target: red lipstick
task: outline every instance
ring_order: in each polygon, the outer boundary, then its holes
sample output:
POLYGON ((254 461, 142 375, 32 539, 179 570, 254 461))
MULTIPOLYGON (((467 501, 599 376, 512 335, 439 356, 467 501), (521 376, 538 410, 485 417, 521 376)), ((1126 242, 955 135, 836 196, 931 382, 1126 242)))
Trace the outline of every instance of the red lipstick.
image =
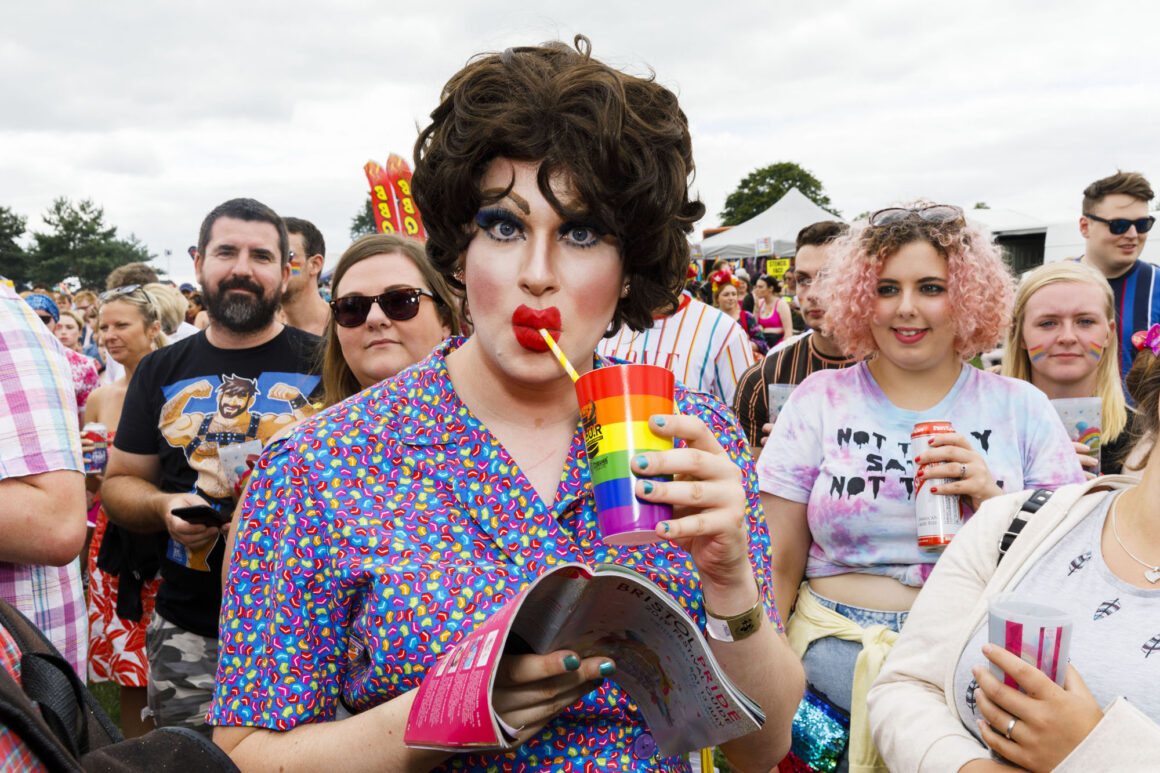
POLYGON ((512 319, 513 331, 518 343, 526 349, 538 352, 549 352, 549 347, 539 332, 539 328, 545 328, 558 340, 561 327, 561 316, 558 308, 533 309, 525 305, 521 305, 513 312, 512 319))

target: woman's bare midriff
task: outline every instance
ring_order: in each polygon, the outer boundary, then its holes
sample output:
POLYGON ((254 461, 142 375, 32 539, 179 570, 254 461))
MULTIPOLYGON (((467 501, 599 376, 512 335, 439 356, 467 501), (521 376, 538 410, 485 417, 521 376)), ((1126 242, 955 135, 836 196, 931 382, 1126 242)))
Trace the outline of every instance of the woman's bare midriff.
POLYGON ((810 587, 819 595, 840 603, 870 609, 893 611, 905 611, 910 609, 920 589, 908 586, 890 577, 858 573, 849 573, 840 575, 814 578, 809 580, 810 587))

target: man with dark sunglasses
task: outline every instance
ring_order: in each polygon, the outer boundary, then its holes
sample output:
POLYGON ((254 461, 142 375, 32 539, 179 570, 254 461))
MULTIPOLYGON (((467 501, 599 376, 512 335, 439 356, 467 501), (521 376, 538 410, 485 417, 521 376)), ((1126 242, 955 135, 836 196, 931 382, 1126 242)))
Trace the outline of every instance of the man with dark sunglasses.
POLYGON ((1118 172, 1111 176, 1095 181, 1084 190, 1082 215, 1079 222, 1081 233, 1086 241, 1085 252, 1080 261, 1096 268, 1106 277, 1115 294, 1115 319, 1119 345, 1121 376, 1125 376, 1132 364, 1135 351, 1131 343, 1132 334, 1160 321, 1160 268, 1139 258, 1155 219, 1149 213, 1149 202, 1155 197, 1151 186, 1141 174, 1132 172, 1118 172))

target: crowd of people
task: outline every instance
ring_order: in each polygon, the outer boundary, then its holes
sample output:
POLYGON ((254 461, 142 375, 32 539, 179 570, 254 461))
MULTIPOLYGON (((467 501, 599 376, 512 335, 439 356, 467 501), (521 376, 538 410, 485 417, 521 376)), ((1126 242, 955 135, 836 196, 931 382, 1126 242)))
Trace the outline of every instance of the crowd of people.
MULTIPOLYGON (((687 119, 668 88, 600 63, 581 36, 571 46, 555 43, 478 56, 450 79, 415 145, 414 195, 429 235, 425 243, 386 233, 359 238, 341 255, 328 288, 319 287, 327 249, 318 228, 246 197, 224 201, 203 218, 192 257, 198 284, 167 285, 144 263, 118 267, 100 292, 0 287, 0 377, 7 412, 0 426, 0 597, 28 615, 81 676, 120 684, 121 728, 129 737, 178 726, 212 741, 242 770, 444 770, 688 770, 688 758, 661 754, 607 654, 504 651, 493 690, 493 711, 516 739, 512 750, 453 753, 408 747, 403 734, 423 674, 556 562, 624 563, 657 583, 700 626, 724 674, 764 709, 763 726, 720 747, 734 770, 1146 770, 1160 750, 1160 657, 1160 521, 1149 504, 1160 489, 1160 457, 1150 451, 1160 423, 1160 281, 1140 254, 1152 224, 1152 189, 1140 174, 1119 172, 1087 187, 1079 219, 1086 253, 1014 278, 992 238, 950 203, 887 207, 858 222, 820 221, 800 230, 791 269, 779 278, 742 265, 690 263, 687 237, 705 209, 688 191, 694 168, 687 119), (675 447, 633 457, 637 499, 673 506, 651 545, 615 547, 601 541, 573 382, 537 332, 544 326, 580 375, 624 361, 660 365, 677 374, 674 413, 648 417, 648 429, 675 447), (1071 660, 1062 685, 987 639, 987 600, 1001 592, 1061 608, 1072 617, 1071 660), (923 495, 958 498, 962 526, 941 552, 916 540, 915 501, 923 495), (1101 456, 1069 436, 1051 401, 1097 397, 1103 418, 1101 456), (949 424, 915 455, 911 431, 928 424, 949 424), (979 367, 979 354, 1003 347, 998 373, 979 367), (107 428, 107 466, 100 437, 80 427, 107 428)), ((0 759, 36 762, 11 726, 0 726, 0 759)), ((0 664, 19 678, 16 643, 0 628, 0 664)))

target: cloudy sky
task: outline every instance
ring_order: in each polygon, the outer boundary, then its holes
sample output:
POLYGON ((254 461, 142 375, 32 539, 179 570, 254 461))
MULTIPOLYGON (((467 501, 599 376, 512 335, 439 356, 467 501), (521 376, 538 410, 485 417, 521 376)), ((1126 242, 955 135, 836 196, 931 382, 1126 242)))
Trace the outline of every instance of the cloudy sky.
POLYGON ((709 210, 699 228, 715 226, 725 198, 749 171, 776 161, 795 161, 814 173, 845 217, 915 197, 970 206, 979 200, 1053 221, 1076 215, 1081 188, 1118 168, 1140 170, 1160 183, 1160 55, 1153 44, 1160 32, 1160 3, 1118 3, 896 0, 813 2, 635 2, 371 2, 364 0, 163 3, 114 0, 105 3, 45 1, 6 7, 0 37, 0 204, 27 216, 34 230, 54 197, 93 198, 123 234, 135 233, 176 280, 192 276, 185 253, 205 212, 227 198, 252 195, 284 214, 310 218, 325 232, 331 265, 349 243, 349 225, 367 193, 362 163, 395 152, 408 158, 418 129, 436 103, 441 86, 474 53, 586 33, 598 59, 640 74, 652 68, 661 82, 677 91, 691 123, 698 174, 694 186, 709 210))

